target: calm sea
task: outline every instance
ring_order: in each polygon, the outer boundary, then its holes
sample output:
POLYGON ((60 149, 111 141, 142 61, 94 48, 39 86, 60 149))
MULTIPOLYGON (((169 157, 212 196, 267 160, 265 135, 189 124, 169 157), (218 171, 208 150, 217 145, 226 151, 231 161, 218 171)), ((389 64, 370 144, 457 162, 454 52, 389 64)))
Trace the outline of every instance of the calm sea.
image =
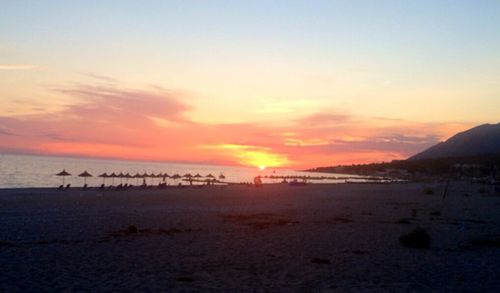
MULTIPOLYGON (((217 177, 222 173, 226 177, 224 181, 233 183, 244 182, 251 182, 255 176, 277 175, 288 176, 324 176, 326 174, 269 168, 262 171, 257 168, 251 168, 227 166, 169 163, 114 160, 58 157, 23 155, 0 154, 0 188, 43 187, 58 187, 62 182, 62 178, 54 175, 64 169, 73 175, 65 177, 65 183, 74 186, 83 186, 83 178, 76 176, 86 170, 94 176, 87 178, 87 185, 92 186, 97 186, 103 183, 103 179, 95 176, 105 172, 109 174, 113 172, 117 174, 121 172, 133 174, 140 173, 168 173, 169 175, 190 173, 194 175, 198 173, 203 176, 211 174, 217 177)), ((106 185, 114 184, 125 183, 125 179, 109 178, 105 181, 106 185)), ((321 180, 321 183, 343 183, 346 179, 321 180)), ((148 184, 158 184, 162 179, 158 178, 146 179, 148 184)), ((129 179, 128 183, 133 184, 142 183, 142 179, 129 179)), ((168 184, 177 184, 180 180, 167 179, 168 184)), ((271 179, 264 179, 264 183, 272 183, 278 181, 271 179)), ((351 175, 347 175, 354 181, 363 180, 351 175)), ((345 177, 346 175, 339 174, 327 174, 333 176, 345 177)))

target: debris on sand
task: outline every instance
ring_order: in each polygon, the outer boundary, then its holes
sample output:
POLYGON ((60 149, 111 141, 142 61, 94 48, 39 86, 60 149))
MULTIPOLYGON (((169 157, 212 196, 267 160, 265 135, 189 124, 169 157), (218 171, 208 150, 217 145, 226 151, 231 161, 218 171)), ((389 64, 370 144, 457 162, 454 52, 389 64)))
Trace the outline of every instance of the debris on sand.
POLYGON ((425 229, 418 227, 412 231, 407 234, 402 235, 399 239, 402 246, 414 248, 429 248, 430 246, 431 239, 429 235, 425 229))
POLYGON ((493 247, 500 248, 500 235, 485 235, 480 237, 479 237, 472 240, 471 243, 472 245, 486 247, 493 247))
POLYGON ((318 258, 315 258, 311 259, 311 262, 317 264, 329 264, 327 265, 331 264, 330 260, 326 259, 318 258))

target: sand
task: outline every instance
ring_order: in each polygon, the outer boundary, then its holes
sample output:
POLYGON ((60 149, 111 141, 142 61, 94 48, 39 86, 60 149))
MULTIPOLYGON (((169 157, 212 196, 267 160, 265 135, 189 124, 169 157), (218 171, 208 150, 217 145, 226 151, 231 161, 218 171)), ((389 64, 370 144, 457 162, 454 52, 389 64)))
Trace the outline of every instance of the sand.
POLYGON ((256 292, 433 291, 493 291, 500 288, 500 248, 491 239, 500 235, 500 195, 476 185, 453 183, 445 200, 440 197, 444 184, 403 183, 399 184, 352 184, 299 186, 267 185, 261 188, 238 186, 151 190, 101 191, 97 190, 11 189, 0 190, 0 291, 85 291, 256 292), (400 236, 411 231, 417 227, 425 228, 432 239, 429 249, 403 247, 398 240, 400 236), (425 187, 433 188, 434 194, 424 194, 425 187), (489 236, 489 241, 476 241, 489 236))

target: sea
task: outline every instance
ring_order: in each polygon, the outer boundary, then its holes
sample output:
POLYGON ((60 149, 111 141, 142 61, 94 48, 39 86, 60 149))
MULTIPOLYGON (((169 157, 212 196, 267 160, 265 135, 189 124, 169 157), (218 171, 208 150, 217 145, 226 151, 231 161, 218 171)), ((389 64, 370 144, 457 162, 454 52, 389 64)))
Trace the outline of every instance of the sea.
MULTIPOLYGON (((143 179, 132 178, 128 179, 122 178, 102 178, 97 176, 103 173, 130 174, 142 173, 152 174, 165 173, 169 175, 178 174, 182 176, 187 173, 192 175, 199 174, 205 178, 210 174, 218 178, 222 174, 225 178, 220 180, 229 183, 242 183, 253 182, 254 177, 259 176, 263 177, 263 183, 279 183, 282 179, 268 178, 280 176, 309 176, 316 179, 309 182, 323 183, 365 182, 366 178, 354 175, 336 174, 329 174, 282 169, 268 168, 264 169, 235 166, 156 162, 117 160, 47 156, 0 154, 0 188, 57 187, 63 183, 63 178, 55 175, 65 169, 71 175, 64 177, 64 183, 69 184, 73 187, 83 186, 85 179, 88 186, 115 185, 128 183, 134 185, 142 184, 143 179), (93 176, 85 178, 77 176, 85 171, 93 176)), ((146 178, 146 185, 157 185, 164 182, 170 185, 187 184, 181 179, 175 179, 166 178, 165 182, 162 178, 146 178)))

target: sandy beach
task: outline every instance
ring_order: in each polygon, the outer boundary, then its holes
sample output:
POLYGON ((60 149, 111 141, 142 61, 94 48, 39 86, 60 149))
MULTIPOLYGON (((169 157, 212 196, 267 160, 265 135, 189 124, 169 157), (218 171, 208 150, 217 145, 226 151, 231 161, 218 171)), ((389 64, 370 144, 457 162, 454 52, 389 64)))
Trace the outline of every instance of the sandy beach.
POLYGON ((92 291, 249 292, 438 291, 493 291, 500 288, 500 249, 493 243, 500 234, 500 196, 478 185, 452 183, 447 197, 442 201, 443 184, 404 183, 398 184, 360 184, 314 185, 293 187, 279 184, 259 188, 243 186, 112 191, 74 189, 67 191, 48 189, 0 189, 0 291, 92 291), (429 249, 403 247, 398 238, 417 227, 425 228, 432 239, 429 249))

